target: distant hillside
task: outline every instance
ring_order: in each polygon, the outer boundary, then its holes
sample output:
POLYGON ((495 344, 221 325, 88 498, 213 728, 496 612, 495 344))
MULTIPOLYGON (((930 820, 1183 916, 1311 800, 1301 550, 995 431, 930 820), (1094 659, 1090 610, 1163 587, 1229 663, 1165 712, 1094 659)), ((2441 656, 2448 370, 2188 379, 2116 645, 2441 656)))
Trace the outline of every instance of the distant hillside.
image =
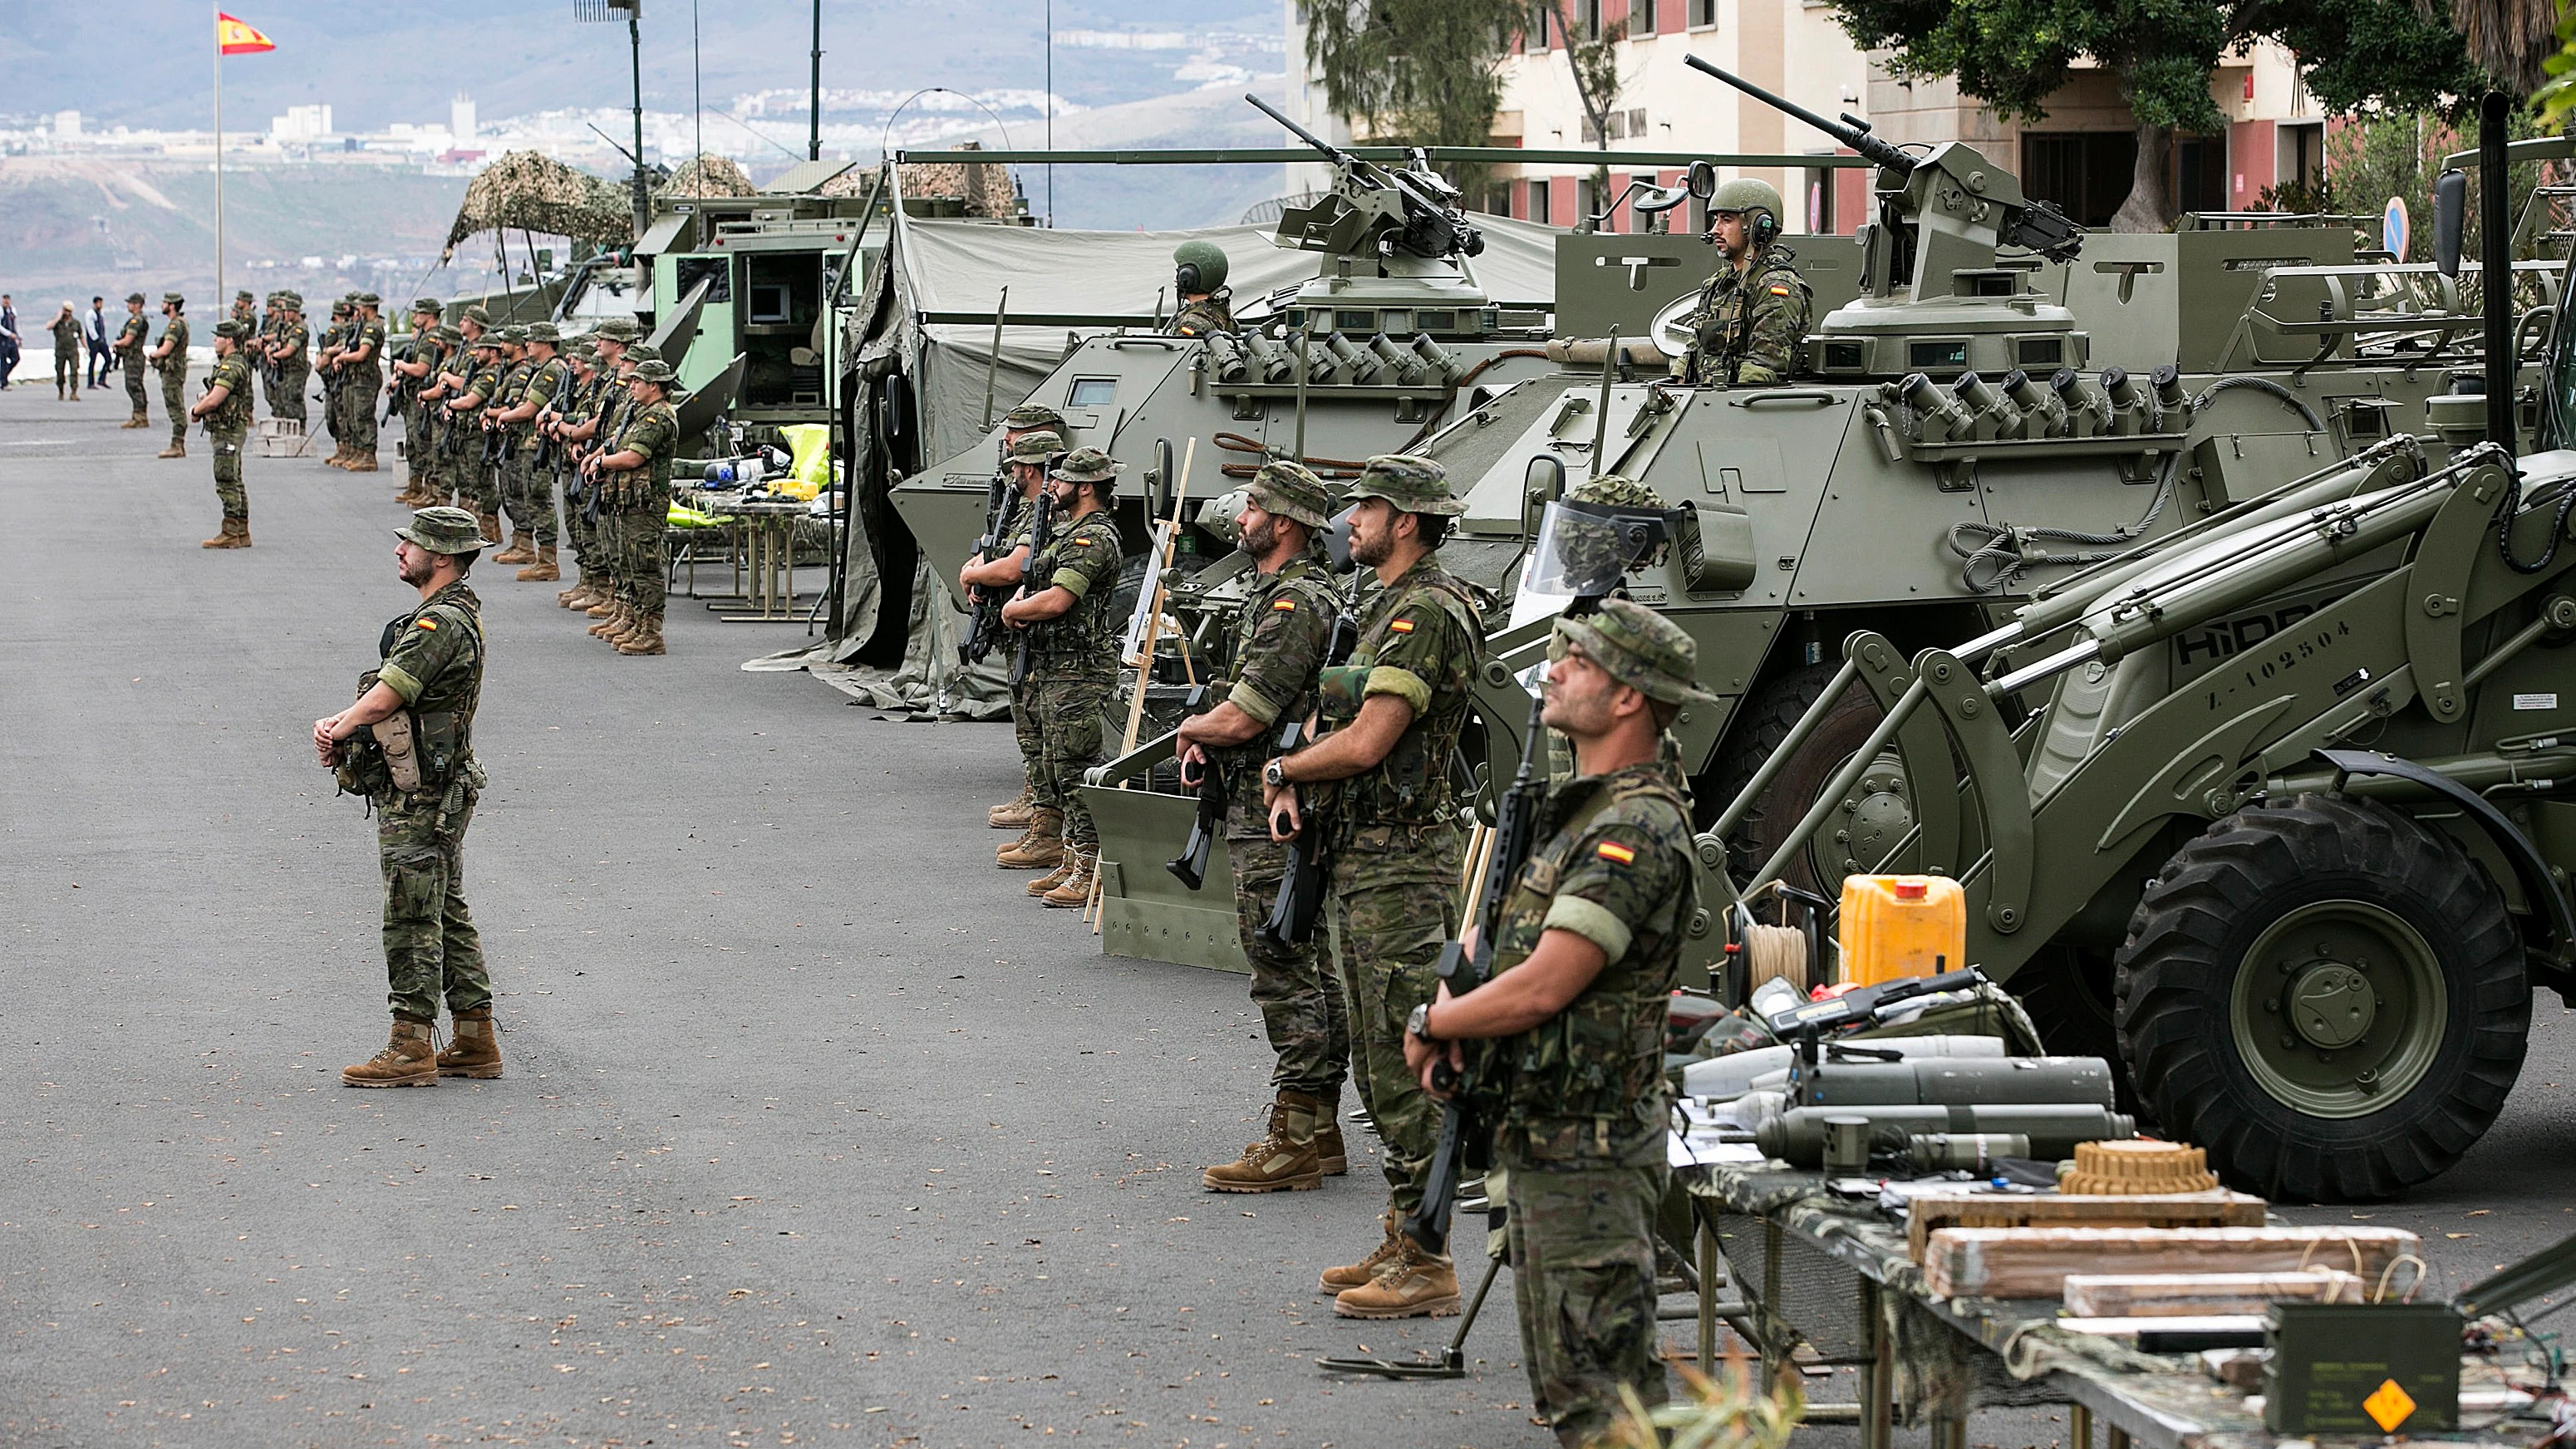
MULTIPOLYGON (((186 291, 195 310, 208 310, 214 286, 213 174, 206 166, 50 158, 0 158, 0 290, 57 300, 142 291, 156 303, 162 289, 186 291)), ((466 182, 389 166, 335 165, 226 170, 227 283, 259 293, 291 286, 312 297, 361 288, 389 292, 411 285, 442 242, 466 182)))

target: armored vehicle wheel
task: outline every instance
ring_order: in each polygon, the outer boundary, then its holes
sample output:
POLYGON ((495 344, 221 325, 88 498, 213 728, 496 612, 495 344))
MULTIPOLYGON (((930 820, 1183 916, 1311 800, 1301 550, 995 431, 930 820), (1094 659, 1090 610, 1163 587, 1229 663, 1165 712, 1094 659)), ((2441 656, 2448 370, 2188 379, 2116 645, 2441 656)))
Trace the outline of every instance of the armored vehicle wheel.
MULTIPOLYGON (((1728 842, 1731 869, 1739 879, 1768 860, 1834 775, 1885 717, 1865 689, 1846 689, 1806 744, 1757 800, 1728 842)), ((1914 826, 1911 796, 1902 755, 1890 747, 1854 789, 1847 807, 1825 821, 1808 848, 1786 865, 1781 874, 1786 884, 1835 899, 1844 875, 1874 866, 1914 826)), ((1836 672, 1835 664, 1807 665, 1755 688, 1737 715, 1715 768, 1711 787, 1698 793, 1698 803, 1711 819, 1730 802, 1818 700, 1836 672)))
POLYGON ((2104 1058, 2112 1068, 2118 1111, 2142 1117, 2142 1128, 2153 1118, 2138 1097, 2122 1059, 2115 1017, 2116 968, 2110 950, 2054 944, 2042 949, 2012 974, 2006 985, 2025 1010, 2045 1047, 2052 1053, 2104 1058))
POLYGON ((2140 1095, 2168 1130, 2206 1148, 2212 1168, 2239 1189, 2297 1202, 2386 1198, 2444 1172, 2485 1132, 2501 1109, 2524 1058, 2531 1005, 2521 943, 2495 885, 2450 839, 2392 810, 2350 797, 2305 795, 2220 820, 2173 855, 2139 902, 2118 958, 2117 1017, 2123 1052, 2140 1095))

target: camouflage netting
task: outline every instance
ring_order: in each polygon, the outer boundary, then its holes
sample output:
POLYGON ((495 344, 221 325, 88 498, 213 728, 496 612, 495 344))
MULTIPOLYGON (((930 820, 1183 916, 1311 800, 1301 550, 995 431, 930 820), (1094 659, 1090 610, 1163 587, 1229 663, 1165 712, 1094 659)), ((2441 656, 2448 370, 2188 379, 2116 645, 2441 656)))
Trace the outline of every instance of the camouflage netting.
POLYGON ((444 247, 449 256, 465 237, 503 227, 614 246, 633 241, 633 212, 630 194, 625 188, 579 171, 540 153, 514 150, 485 169, 471 181, 444 247))
POLYGON ((703 152, 680 168, 657 189, 657 195, 666 198, 715 197, 747 197, 759 193, 737 163, 727 157, 703 152))
MULTIPOLYGON (((901 189, 906 198, 952 198, 962 201, 965 216, 1007 218, 1016 211, 1016 193, 1008 166, 996 163, 923 162, 902 166, 901 189)), ((875 172, 854 168, 823 188, 825 193, 859 195, 873 182, 875 172)), ((982 149, 970 143, 960 150, 982 149)))

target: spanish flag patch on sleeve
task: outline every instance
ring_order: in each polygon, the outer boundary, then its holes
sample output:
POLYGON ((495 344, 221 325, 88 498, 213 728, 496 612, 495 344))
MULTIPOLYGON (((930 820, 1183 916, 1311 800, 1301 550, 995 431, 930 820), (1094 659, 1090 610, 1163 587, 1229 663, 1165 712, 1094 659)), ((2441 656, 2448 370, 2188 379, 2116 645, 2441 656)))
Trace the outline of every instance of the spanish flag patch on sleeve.
POLYGON ((1408 634, 1413 632, 1415 626, 1413 620, 1400 618, 1391 622, 1389 626, 1391 632, 1398 634, 1408 634))
POLYGON ((1275 601, 1271 607, 1276 611, 1293 612, 1295 605, 1292 599, 1282 598, 1275 601))
POLYGON ((1782 297, 1789 296, 1791 289, 1784 285, 1774 285, 1769 290, 1771 295, 1782 297))
POLYGON ((1599 858, 1617 865, 1625 866, 1634 862, 1635 852, 1631 849, 1614 841, 1604 840, 1596 846, 1596 853, 1599 858))
POLYGON ((434 632, 438 626, 434 619, 424 617, 416 620, 416 627, 434 632))

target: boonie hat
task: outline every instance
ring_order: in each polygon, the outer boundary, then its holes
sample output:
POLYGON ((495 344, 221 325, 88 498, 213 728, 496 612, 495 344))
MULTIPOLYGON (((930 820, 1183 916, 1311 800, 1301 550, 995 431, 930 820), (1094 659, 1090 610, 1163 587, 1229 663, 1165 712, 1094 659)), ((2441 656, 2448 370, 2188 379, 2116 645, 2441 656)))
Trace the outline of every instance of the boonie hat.
POLYGON ((377 307, 381 305, 380 298, 377 293, 369 292, 355 293, 353 300, 359 305, 367 307, 377 307))
POLYGON ((642 326, 634 318, 613 316, 600 320, 592 330, 599 336, 618 341, 633 341, 645 335, 642 326))
POLYGON ((1403 512, 1454 517, 1466 511, 1464 502, 1451 496, 1445 467, 1436 461, 1401 454, 1376 456, 1367 460, 1359 477, 1351 484, 1346 497, 1352 502, 1381 497, 1403 512))
POLYGON ((1272 514, 1291 519, 1312 528, 1326 528, 1331 507, 1330 496, 1322 480, 1306 466, 1293 460, 1275 460, 1262 465, 1247 488, 1251 501, 1272 514))
POLYGON ((491 321, 487 308, 480 304, 471 304, 464 309, 460 316, 460 321, 471 321, 488 328, 491 321))
POLYGON ((539 321, 528 325, 523 329, 525 341, 558 344, 562 341, 559 328, 551 321, 539 321))
POLYGON ((1583 617, 1560 617, 1553 626, 1550 659, 1562 658, 1567 645, 1578 649, 1617 681, 1663 703, 1712 702, 1717 698, 1696 684, 1696 642, 1680 627, 1649 608, 1631 600, 1615 597, 1603 600, 1596 611, 1583 617))
POLYGON ((164 305, 175 306, 184 306, 184 297, 182 293, 175 292, 165 292, 162 299, 164 305))
POLYGON ((128 295, 125 300, 130 304, 144 304, 147 299, 140 291, 128 295))
POLYGON ((1011 445, 1007 454, 1009 462, 1045 465, 1066 452, 1061 436, 1050 429, 1038 429, 1022 433, 1011 445))
POLYGON ((433 298, 423 297, 415 300, 410 309, 416 313, 425 313, 435 317, 443 314, 443 303, 433 298))
POLYGON ((430 552, 452 555, 478 551, 491 545, 492 541, 482 538, 476 515, 462 508, 442 505, 416 510, 408 527, 395 530, 398 536, 430 552))
POLYGON ((673 380, 674 375, 670 367, 657 358, 644 361, 635 367, 631 375, 632 380, 667 385, 673 380))
POLYGON ((637 344, 629 347, 624 354, 624 360, 631 363, 658 362, 662 360, 659 349, 649 344, 637 344))
POLYGON ((1077 483, 1090 483, 1112 480, 1125 469, 1125 464, 1114 461, 1100 448, 1084 447, 1067 454, 1054 470, 1054 477, 1077 483))
POLYGON ((1065 420, 1055 409, 1042 405, 1025 403, 1012 409, 1003 417, 1002 424, 1006 430, 1019 431, 1040 428, 1062 429, 1065 420))
POLYGON ((228 318, 217 323, 212 330, 213 337, 239 341, 248 331, 237 321, 228 318))

